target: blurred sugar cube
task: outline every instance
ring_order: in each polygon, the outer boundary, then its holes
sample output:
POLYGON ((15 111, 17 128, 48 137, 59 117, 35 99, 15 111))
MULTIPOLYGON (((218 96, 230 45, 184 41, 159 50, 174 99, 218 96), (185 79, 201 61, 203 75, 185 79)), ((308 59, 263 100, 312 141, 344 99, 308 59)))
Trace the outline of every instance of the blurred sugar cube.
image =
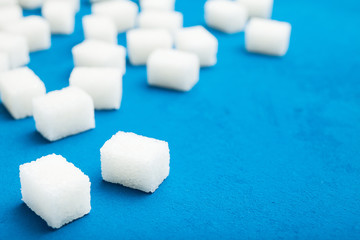
POLYGON ((0 6, 0 31, 4 30, 8 24, 10 24, 19 20, 23 17, 23 15, 21 7, 17 5, 9 5, 1 6, 1 3, 0 6))
POLYGON ((147 60, 149 56, 154 50, 162 48, 172 48, 173 44, 173 40, 171 35, 168 31, 159 29, 134 29, 127 32, 127 43, 129 58, 131 64, 136 65, 145 65, 147 60))
POLYGON ((81 67, 77 67, 72 70, 69 81, 71 86, 75 86, 81 88, 91 96, 94 102, 95 109, 119 109, 121 104, 122 92, 122 74, 121 70, 114 68, 97 68, 81 67))
POLYGON ((140 0, 140 5, 141 11, 153 10, 162 11, 173 11, 175 7, 175 0, 140 0))
POLYGON ((167 88, 173 89, 181 91, 188 91, 192 89, 194 85, 198 82, 199 76, 200 66, 198 56, 192 53, 184 52, 178 50, 168 49, 160 49, 153 52, 150 56, 147 62, 147 78, 150 85, 167 88))
POLYGON ((25 65, 30 61, 29 52, 29 51, 26 38, 20 35, 13 34, 9 33, 0 32, 0 52, 6 53, 8 57, 9 65, 10 69, 19 67, 25 65))
POLYGON ((88 16, 84 16, 82 20, 85 38, 86 39, 90 39, 108 42, 109 43, 117 44, 117 30, 116 26, 113 21, 109 18, 104 16, 92 15, 86 15, 88 16))
POLYGON ((74 32, 75 18, 75 11, 74 7, 71 2, 65 1, 46 1, 42 8, 42 14, 45 19, 49 22, 51 33, 58 34, 71 34, 74 32))
POLYGON ((146 28, 165 29, 169 31, 170 33, 175 34, 175 32, 179 29, 183 27, 183 17, 182 13, 173 11, 160 11, 149 10, 145 11, 142 11, 139 15, 137 21, 138 27, 141 28, 146 28))
POLYGON ((181 29, 176 33, 175 42, 175 47, 179 50, 190 52, 196 54, 199 58, 200 62, 200 66, 204 67, 207 66, 213 66, 217 63, 218 42, 216 38, 202 26, 195 26, 193 27, 189 27, 181 29))
POLYGON ((267 18, 271 18, 272 13, 273 9, 273 0, 236 0, 236 1, 247 8, 250 17, 267 18))

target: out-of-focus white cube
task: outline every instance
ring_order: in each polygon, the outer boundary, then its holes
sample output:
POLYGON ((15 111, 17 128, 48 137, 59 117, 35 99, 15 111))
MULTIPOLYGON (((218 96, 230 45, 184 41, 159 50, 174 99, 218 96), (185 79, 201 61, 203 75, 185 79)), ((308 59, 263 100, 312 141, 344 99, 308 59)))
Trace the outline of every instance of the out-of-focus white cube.
POLYGON ((153 10, 162 11, 173 11, 175 8, 175 0, 140 0, 140 5, 141 11, 153 10))
POLYGON ((248 19, 248 12, 246 8, 240 4, 233 1, 228 0, 224 1, 214 0, 216 1, 207 1, 205 4, 205 21, 208 26, 223 32, 230 33, 234 33, 239 32, 243 30, 248 19))
POLYGON ((147 79, 149 84, 155 86, 173 89, 181 91, 188 91, 192 89, 194 85, 198 82, 199 76, 200 66, 198 56, 192 53, 184 52, 178 50, 168 49, 160 49, 153 52, 150 56, 147 62, 147 79))
POLYGON ((145 65, 147 60, 149 56, 154 50, 159 49, 167 49, 172 48, 173 44, 173 40, 171 35, 168 31, 159 29, 134 29, 127 32, 127 45, 129 57, 131 64, 136 65, 145 65))
POLYGON ((22 35, 26 38, 30 52, 49 49, 51 45, 51 35, 50 26, 48 22, 44 18, 37 16, 29 16, 25 17, 18 21, 13 23, 6 26, 5 30, 10 33, 22 35))
POLYGON ((73 33, 75 24, 75 12, 74 7, 71 2, 65 1, 46 1, 42 8, 42 14, 44 18, 48 21, 50 25, 51 33, 58 34, 69 34, 73 33))
POLYGON ((138 12, 138 6, 133 2, 126 0, 111 0, 109 1, 103 1, 96 3, 92 4, 92 12, 93 14, 105 16, 111 18, 114 22, 116 26, 119 33, 124 32, 134 27, 136 23, 136 20, 138 12))
POLYGON ((26 38, 20 35, 15 35, 10 33, 0 32, 0 52, 5 52, 8 56, 10 69, 19 67, 25 65, 30 61, 29 52, 28 46, 26 38))
POLYGON ((139 28, 146 28, 165 29, 169 31, 170 33, 175 34, 175 32, 179 29, 183 27, 183 17, 182 13, 173 11, 162 11, 146 10, 148 11, 143 11, 139 14, 137 22, 139 28))
POLYGON ((205 28, 201 26, 190 27, 181 29, 176 33, 175 42, 175 47, 179 50, 190 52, 196 54, 199 58, 200 62, 200 66, 204 67, 207 66, 211 66, 215 65, 217 61, 218 43, 217 39, 209 32, 205 28))
POLYGON ((122 92, 122 74, 121 70, 115 68, 75 67, 72 72, 69 80, 70 86, 75 86, 81 88, 91 96, 94 102, 95 109, 101 110, 104 109, 119 109, 121 104, 122 92))
POLYGON ((46 2, 56 1, 55 2, 61 1, 59 2, 64 2, 69 3, 72 7, 74 11, 74 12, 78 12, 80 9, 80 0, 43 0, 45 5, 46 2))
POLYGON ((169 150, 168 143, 163 141, 134 134, 134 133, 119 132, 107 141, 100 150, 101 156, 101 172, 104 180, 113 183, 117 183, 122 185, 128 187, 151 193, 154 192, 169 174, 170 155, 169 150))
POLYGON ((19 119, 31 116, 33 112, 32 107, 32 100, 39 96, 45 95, 46 92, 45 85, 33 71, 26 67, 24 67, 2 73, 1 72, 0 79, 1 98, 4 105, 9 112, 15 119, 19 119))
POLYGON ((11 6, 12 5, 16 5, 18 4, 18 0, 0 0, 0 8, 3 7, 11 6))
POLYGON ((250 17, 267 18, 271 18, 272 13, 273 9, 273 0, 236 0, 236 2, 237 2, 244 6, 248 9, 249 15, 250 17))
POLYGON ((26 203, 27 206, 43 219, 44 219, 49 226, 53 228, 59 228, 64 225, 89 213, 91 209, 90 198, 90 188, 91 184, 88 177, 79 169, 60 155, 51 154, 38 159, 29 163, 22 164, 19 168, 20 172, 20 176, 22 200, 26 203))
POLYGON ((272 20, 257 18, 252 18, 246 27, 245 32, 245 44, 247 51, 252 52, 265 54, 269 55, 280 56, 284 56, 288 50, 289 46, 291 31, 291 26, 289 23, 272 20))
POLYGON ((11 5, 1 6, 0 4, 0 31, 2 31, 7 25, 17 21, 21 19, 23 17, 22 8, 17 5, 11 5))
POLYGON ((86 15, 88 16, 84 16, 82 20, 85 38, 86 39, 90 39, 104 41, 110 43, 117 44, 117 30, 116 26, 113 21, 109 18, 104 16, 99 15, 86 15))
POLYGON ((85 41, 73 47, 72 52, 74 61, 74 65, 80 67, 80 66, 87 67, 111 67, 116 68, 121 70, 123 74, 125 74, 126 68, 126 49, 122 46, 116 45, 101 41, 95 40, 85 40, 85 41))
POLYGON ((10 66, 8 54, 3 52, 0 52, 0 73, 6 71, 10 69, 10 66))
POLYGON ((45 0, 18 0, 19 3, 21 7, 23 7, 25 9, 33 9, 40 8, 42 5, 44 1, 45 0))
POLYGON ((81 89, 73 86, 50 92, 43 96, 38 97, 33 100, 33 114, 37 131, 45 138, 51 141, 55 141, 65 137, 83 132, 87 130, 95 128, 94 110, 94 106, 92 98, 87 93, 81 89))

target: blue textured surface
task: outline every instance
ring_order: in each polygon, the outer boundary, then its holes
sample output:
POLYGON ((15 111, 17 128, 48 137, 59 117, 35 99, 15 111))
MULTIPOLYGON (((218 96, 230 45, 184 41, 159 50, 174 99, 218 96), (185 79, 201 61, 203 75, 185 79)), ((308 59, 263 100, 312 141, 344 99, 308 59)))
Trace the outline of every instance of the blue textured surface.
MULTIPOLYGON (((99 237, 103 239, 184 239, 188 238, 227 239, 360 239, 360 64, 359 1, 343 1, 307 0, 299 1, 275 0, 273 19, 289 21, 293 26, 290 50, 283 59, 245 53, 243 33, 227 35, 211 30, 219 41, 218 64, 212 68, 202 69, 200 82, 190 93, 182 93, 147 87, 145 67, 128 67, 124 80, 124 95, 120 111, 96 111, 96 129, 52 143, 45 141, 35 130, 33 118, 14 121, 0 104, 0 239, 82 239, 99 237), (92 209, 90 214, 54 232, 21 201, 18 165, 51 153, 61 154, 87 174, 92 182, 92 209), (104 182, 101 178, 99 150, 103 143, 120 129, 168 141, 171 149, 171 174, 154 194, 147 194, 104 182)), ((70 48, 84 39, 80 23, 82 15, 90 13, 89 3, 84 3, 81 12, 77 15, 76 30, 72 36, 53 36, 51 50, 31 54, 30 66, 45 83, 48 91, 68 86, 68 78, 73 66, 70 48)), ((203 24, 203 1, 178 0, 176 8, 184 13, 185 26, 203 24)), ((125 44, 124 34, 119 36, 120 44, 125 44)))

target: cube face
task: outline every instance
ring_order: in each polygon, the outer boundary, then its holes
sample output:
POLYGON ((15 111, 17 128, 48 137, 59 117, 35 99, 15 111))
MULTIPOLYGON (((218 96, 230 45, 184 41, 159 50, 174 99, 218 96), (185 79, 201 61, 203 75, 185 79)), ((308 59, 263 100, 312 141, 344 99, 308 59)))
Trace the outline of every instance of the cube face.
POLYGON ((194 54, 180 51, 176 50, 165 50, 161 49, 156 51, 152 53, 148 61, 147 66, 148 84, 155 86, 169 88, 182 91, 187 91, 191 90, 194 85, 198 82, 199 78, 199 74, 200 66, 198 57, 194 54))
POLYGON ((173 11, 175 7, 175 0, 140 0, 140 6, 142 11, 152 10, 161 11, 173 11))
POLYGON ((89 213, 91 208, 90 201, 90 183, 89 178, 71 163, 67 162, 66 159, 59 155, 52 154, 41 158, 29 163, 26 163, 20 166, 20 176, 22 199, 35 213, 45 220, 50 227, 54 228, 58 228, 68 223, 89 213))
POLYGON ((175 34, 175 32, 183 26, 183 17, 182 13, 173 11, 160 11, 148 10, 140 13, 138 17, 138 26, 141 28, 147 28, 164 29, 168 30, 171 34, 175 34))
POLYGON ((33 9, 40 8, 42 5, 44 0, 18 0, 18 1, 21 6, 22 7, 26 9, 33 9))
POLYGON ((227 1, 207 1, 205 5, 205 20, 208 26, 223 32, 230 33, 234 33, 242 31, 244 28, 248 18, 248 13, 246 8, 240 4, 235 2, 225 0, 227 1))
POLYGON ((109 43, 117 44, 117 31, 116 26, 112 20, 110 18, 102 16, 91 15, 87 15, 82 18, 85 39, 90 39, 108 42, 109 43))
POLYGON ((25 65, 30 61, 29 52, 28 46, 25 37, 8 33, 1 33, 0 31, 0 51, 5 53, 8 55, 9 63, 9 67, 12 68, 16 68, 25 65))
POLYGON ((70 78, 70 85, 80 88, 89 94, 92 98, 94 102, 95 109, 119 109, 121 104, 122 92, 122 73, 119 69, 109 68, 98 68, 76 67, 72 72, 70 78))
POLYGON ((45 50, 51 47, 51 35, 50 26, 48 22, 44 18, 37 16, 30 16, 24 18, 21 20, 14 23, 10 24, 6 27, 6 31, 14 34, 18 34, 23 36, 26 38, 29 49, 31 52, 36 51, 45 50))
POLYGON ((104 67, 117 68, 121 70, 124 75, 126 68, 126 49, 122 46, 112 44, 101 41, 95 40, 86 40, 72 48, 72 52, 75 66, 82 67, 104 67))
POLYGON ((10 65, 8 55, 5 53, 0 53, 0 73, 6 71, 10 69, 10 65))
POLYGON ((6 5, 2 7, 0 3, 0 30, 2 30, 7 27, 5 26, 10 23, 10 24, 21 19, 23 15, 22 14, 22 9, 17 5, 6 5))
POLYGON ((106 181, 120 184, 124 186, 140 190, 146 192, 154 192, 169 174, 169 170, 170 156, 167 142, 162 141, 137 135, 132 133, 119 132, 109 140, 108 140, 100 150, 101 156, 101 164, 102 178, 106 181))
POLYGON ((1 74, 0 79, 1 98, 4 105, 13 117, 13 118, 18 119, 24 118, 32 115, 33 111, 32 106, 32 100, 39 96, 45 95, 46 91, 44 84, 29 68, 25 67, 26 68, 20 68, 10 71, 1 74))
POLYGON ((94 107, 91 97, 84 91, 76 87, 71 86, 60 90, 50 92, 43 96, 33 99, 33 112, 36 128, 44 137, 50 141, 55 141, 65 137, 79 133, 90 129, 95 128, 94 107))
POLYGON ((129 58, 131 64, 136 65, 144 65, 152 52, 157 49, 168 49, 172 48, 173 44, 173 40, 171 34, 165 30, 157 29, 136 29, 130 30, 127 34, 127 43, 129 58))
POLYGON ((249 22, 246 28, 245 33, 245 44, 247 51, 269 55, 278 56, 284 56, 288 50, 289 46, 291 31, 291 25, 286 22, 281 22, 273 20, 264 19, 256 18, 252 18, 249 22))
POLYGON ((92 11, 95 15, 99 15, 104 16, 111 18, 114 22, 117 28, 118 33, 124 32, 134 27, 136 22, 136 18, 138 13, 138 5, 133 2, 126 0, 119 1, 115 0, 99 2, 92 4, 92 11))
MULTIPOLYGON (((78 12, 80 9, 80 0, 61 0, 60 2, 66 3, 70 4, 74 12, 78 12)), ((44 5, 48 2, 59 2, 59 0, 44 0, 44 5)))
POLYGON ((248 9, 249 15, 250 17, 265 18, 271 18, 273 7, 273 0, 236 0, 236 1, 244 6, 248 9))
POLYGON ((75 11, 73 3, 66 1, 54 1, 50 0, 45 2, 42 8, 42 14, 47 21, 48 21, 50 25, 51 33, 58 34, 69 34, 73 33, 74 29, 75 21, 75 11))
POLYGON ((193 27, 184 28, 178 31, 175 38, 175 45, 178 50, 194 53, 198 56, 200 61, 200 65, 204 67, 208 66, 212 66, 216 64, 217 60, 218 42, 216 38, 202 26, 197 26, 193 27))

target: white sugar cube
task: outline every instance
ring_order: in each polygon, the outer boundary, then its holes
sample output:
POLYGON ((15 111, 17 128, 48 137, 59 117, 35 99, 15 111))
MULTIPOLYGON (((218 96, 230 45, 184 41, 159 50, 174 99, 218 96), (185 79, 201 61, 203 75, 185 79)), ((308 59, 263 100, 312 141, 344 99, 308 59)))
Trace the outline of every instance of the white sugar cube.
POLYGON ((74 32, 75 18, 75 12, 74 7, 70 2, 64 1, 46 1, 43 6, 42 9, 42 14, 44 18, 48 21, 50 25, 51 33, 58 34, 70 34, 74 32))
POLYGON ((22 13, 22 9, 17 5, 11 5, 2 7, 0 4, 0 31, 4 29, 7 25, 17 21, 21 19, 23 15, 22 13))
POLYGON ((33 9, 40 8, 42 5, 44 1, 45 0, 18 0, 19 3, 21 7, 23 7, 25 9, 33 9))
POLYGON ((149 56, 154 50, 162 48, 168 48, 166 49, 172 48, 173 44, 173 40, 171 35, 168 31, 159 29, 134 29, 127 32, 127 43, 129 58, 131 64, 136 65, 142 65, 146 64, 146 62, 149 56))
POLYGON ((61 1, 59 2, 64 2, 69 3, 72 7, 74 11, 74 12, 78 12, 80 8, 80 0, 43 0, 44 2, 44 4, 48 2, 52 2, 52 1, 56 2, 61 1))
POLYGON ((0 32, 0 52, 5 52, 8 56, 9 62, 9 66, 10 68, 14 68, 19 67, 25 65, 30 61, 29 52, 29 51, 26 38, 20 35, 15 35, 13 34, 0 32))
POLYGON ((109 18, 104 16, 92 15, 87 15, 82 18, 85 39, 90 39, 104 41, 110 43, 117 44, 117 29, 115 23, 109 18))
POLYGON ((91 96, 94 102, 95 109, 119 109, 121 104, 122 92, 122 74, 121 70, 114 68, 95 68, 81 67, 77 67, 72 70, 69 81, 71 86, 75 86, 81 88, 91 96))
POLYGON ((173 34, 179 29, 183 27, 183 17, 182 13, 173 11, 160 11, 148 10, 140 13, 138 17, 137 23, 139 28, 150 28, 165 29, 169 31, 173 34))
POLYGON ((167 88, 183 91, 188 91, 192 89, 194 85, 198 82, 199 78, 199 74, 200 66, 198 57, 194 54, 171 49, 161 49, 157 50, 151 54, 147 62, 147 78, 150 85, 167 88))
POLYGON ((27 40, 28 45, 30 52, 42 50, 49 49, 51 45, 51 35, 50 26, 48 22, 44 18, 37 16, 28 16, 14 23, 10 24, 6 26, 6 31, 16 34, 23 35, 27 40))
POLYGON ((98 15, 107 16, 113 20, 116 26, 119 33, 124 32, 134 27, 136 22, 136 19, 138 11, 138 6, 133 2, 126 0, 120 0, 122 1, 114 0, 110 0, 112 1, 107 1, 95 3, 92 6, 92 13, 98 15))
POLYGON ((173 11, 175 7, 175 0, 140 0, 140 6, 142 11, 152 10, 167 11, 173 11))
POLYGON ((272 13, 273 9, 273 0, 235 0, 239 3, 244 6, 248 9, 249 15, 250 17, 267 18, 271 18, 272 13))
POLYGON ((32 107, 32 100, 39 96, 45 95, 46 91, 44 84, 34 72, 28 68, 24 67, 2 73, 0 76, 0 80, 1 98, 4 105, 9 112, 15 119, 19 119, 31 116, 33 112, 32 107))
POLYGON ((14 5, 18 4, 18 0, 0 0, 0 8, 2 7, 11 6, 9 5, 14 5))
POLYGON ((94 110, 94 106, 92 98, 87 93, 80 89, 72 86, 59 90, 50 92, 44 96, 38 97, 33 100, 33 114, 37 130, 47 139, 50 141, 55 141, 65 137, 79 133, 90 129, 95 128, 94 110))
POLYGON ((101 170, 103 179, 108 182, 120 184, 124 186, 140 190, 146 192, 154 192, 169 174, 170 166, 169 168, 170 160, 169 148, 167 142, 154 139, 138 135, 131 133, 119 132, 109 139, 100 150, 101 156, 101 170))
POLYGON ((124 75, 126 68, 126 49, 122 46, 116 45, 101 41, 95 40, 86 40, 72 48, 72 52, 74 61, 74 65, 79 67, 83 66, 84 67, 111 67, 120 69, 124 75))
POLYGON ((217 61, 218 43, 217 39, 209 32, 205 28, 201 26, 190 27, 181 29, 177 32, 175 40, 175 47, 179 50, 190 52, 196 54, 199 58, 200 62, 200 66, 204 67, 205 66, 211 66, 215 65, 217 61))
POLYGON ((205 21, 208 26, 223 32, 230 33, 234 33, 242 31, 244 28, 248 18, 248 12, 246 8, 240 4, 232 1, 207 1, 205 4, 205 21))
POLYGON ((284 56, 288 50, 289 46, 291 31, 291 26, 289 23, 272 20, 257 18, 252 18, 249 22, 245 30, 245 44, 247 51, 252 52, 265 54, 269 55, 280 56, 284 56))
POLYGON ((8 54, 1 52, 0 53, 0 73, 6 71, 10 69, 10 66, 8 54))
POLYGON ((51 154, 40 158, 35 161, 19 165, 22 199, 30 209, 43 219, 45 220, 48 225, 53 228, 59 228, 66 224, 84 216, 90 212, 91 208, 90 199, 91 199, 90 192, 91 184, 88 177, 79 169, 60 155, 51 154))

